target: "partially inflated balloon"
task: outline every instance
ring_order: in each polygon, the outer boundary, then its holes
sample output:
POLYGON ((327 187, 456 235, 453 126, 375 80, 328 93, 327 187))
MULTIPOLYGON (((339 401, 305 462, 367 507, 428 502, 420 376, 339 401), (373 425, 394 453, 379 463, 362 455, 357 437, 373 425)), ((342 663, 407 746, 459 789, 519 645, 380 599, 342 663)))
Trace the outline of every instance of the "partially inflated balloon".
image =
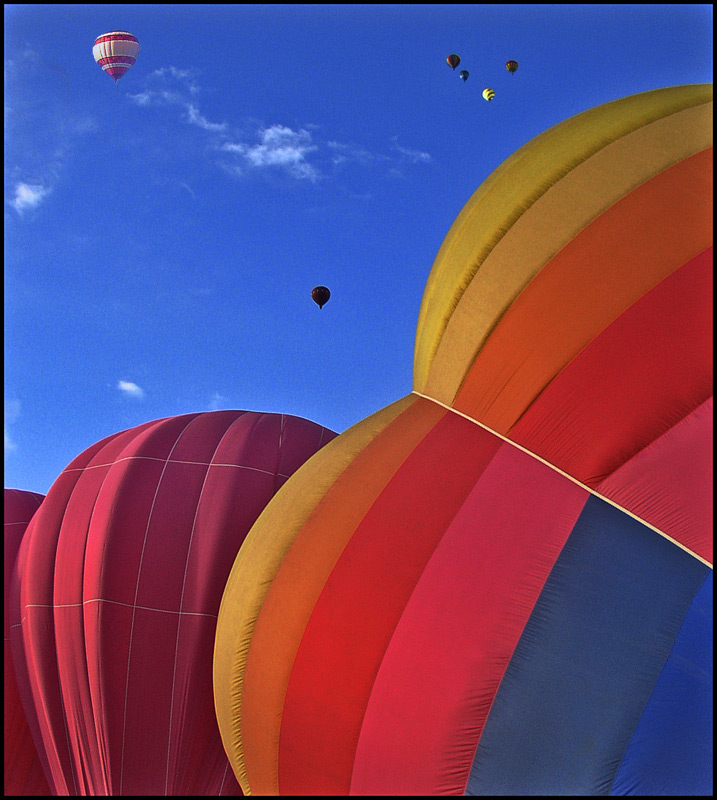
POLYGON ((49 796, 51 792, 44 775, 42 766, 30 732, 20 698, 10 648, 10 629, 8 603, 9 588, 20 545, 28 524, 44 498, 42 494, 15 489, 4 488, 4 719, 4 796, 49 796))
POLYGON ((516 152, 473 195, 451 228, 428 277, 417 329, 413 392, 342 433, 298 472, 257 519, 227 582, 218 619, 214 669, 216 710, 226 751, 242 787, 255 794, 372 795, 709 795, 712 791, 712 674, 711 465, 712 87, 699 85, 647 92, 591 109, 552 128, 516 152))
POLYGON ((236 411, 215 411, 156 420, 109 437, 82 452, 58 477, 25 534, 21 550, 22 568, 12 588, 14 662, 25 665, 29 694, 22 701, 34 711, 56 794, 67 795, 241 795, 222 747, 214 713, 211 671, 216 617, 225 580, 246 534, 263 507, 289 476, 335 434, 319 425, 295 416, 236 411))

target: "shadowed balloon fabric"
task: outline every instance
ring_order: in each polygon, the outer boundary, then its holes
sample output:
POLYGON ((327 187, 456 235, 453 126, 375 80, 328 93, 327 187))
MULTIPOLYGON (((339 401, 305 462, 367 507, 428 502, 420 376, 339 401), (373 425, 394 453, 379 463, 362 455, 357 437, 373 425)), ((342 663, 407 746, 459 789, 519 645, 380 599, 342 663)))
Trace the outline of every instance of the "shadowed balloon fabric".
POLYGON ((478 188, 451 227, 429 276, 418 321, 412 392, 342 433, 305 465, 267 506, 247 537, 227 582, 218 618, 214 670, 217 718, 227 754, 246 794, 384 795, 712 794, 712 86, 694 85, 647 92, 591 109, 550 129, 517 151, 478 188))
POLYGON ((17 686, 10 648, 10 628, 8 603, 11 578, 20 545, 28 524, 44 498, 41 494, 15 489, 4 488, 4 718, 4 796, 47 796, 51 794, 27 722, 17 686))
POLYGON ((18 559, 18 577, 11 590, 13 627, 12 649, 25 705, 34 715, 57 795, 241 795, 223 750, 214 713, 211 672, 216 618, 225 580, 245 535, 270 498, 291 474, 336 434, 312 422, 288 415, 235 411, 215 411, 160 419, 110 436, 82 452, 58 477, 26 532, 18 559))

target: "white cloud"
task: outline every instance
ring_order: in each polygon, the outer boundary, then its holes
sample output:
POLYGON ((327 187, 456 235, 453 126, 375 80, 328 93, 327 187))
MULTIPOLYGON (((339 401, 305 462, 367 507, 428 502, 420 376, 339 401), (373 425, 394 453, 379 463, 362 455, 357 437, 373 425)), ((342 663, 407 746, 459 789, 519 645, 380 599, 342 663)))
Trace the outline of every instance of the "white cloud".
POLYGON ((17 400, 5 400, 4 407, 4 450, 6 454, 17 449, 17 445, 11 437, 9 431, 9 427, 16 422, 20 414, 20 402, 17 400))
POLYGON ((187 103, 186 105, 188 122, 197 126, 205 130, 217 132, 225 130, 227 126, 226 123, 212 123, 205 118, 193 104, 187 103))
POLYGON ((279 123, 256 127, 252 136, 225 122, 216 122, 204 116, 196 99, 200 89, 195 80, 196 71, 168 66, 156 69, 147 76, 147 84, 142 92, 128 96, 131 101, 143 107, 177 107, 185 123, 196 127, 215 136, 209 149, 226 156, 217 164, 232 174, 241 176, 261 170, 280 170, 294 178, 314 183, 326 174, 323 168, 337 167, 350 162, 367 168, 381 166, 390 170, 401 165, 427 163, 433 160, 427 152, 399 146, 394 136, 391 155, 373 153, 359 145, 342 143, 337 141, 323 141, 315 134, 319 127, 308 123, 297 129, 279 123))
POLYGON ((144 390, 136 384, 130 381, 119 380, 118 383, 117 388, 125 394, 129 396, 141 399, 144 397, 144 390))
POLYGON ((164 80, 168 78, 182 83, 191 94, 196 94, 200 91, 200 87, 195 83, 196 71, 188 69, 179 69, 173 66, 157 68, 147 77, 151 80, 157 78, 164 80))
POLYGON ((364 164, 368 164, 377 159, 375 155, 371 153, 364 148, 338 142, 334 141, 330 141, 326 144, 332 152, 332 164, 337 165, 347 162, 358 162, 364 164))
POLYGON ((317 151, 318 147, 313 143, 311 133, 305 129, 295 130, 280 124, 276 124, 267 128, 263 128, 258 131, 259 143, 254 144, 238 143, 226 143, 220 148, 225 152, 233 153, 243 158, 248 165, 255 168, 270 167, 278 167, 286 170, 295 177, 315 181, 319 176, 319 171, 306 160, 308 154, 317 151))
POLYGON ((49 194, 50 189, 38 184, 29 184, 21 182, 16 185, 14 199, 10 202, 18 213, 22 213, 26 209, 35 207, 49 194))
POLYGON ((155 93, 145 90, 146 91, 136 94, 128 94, 127 96, 130 100, 138 105, 143 106, 148 106, 151 102, 155 93))
POLYGON ((432 157, 428 153, 403 147, 395 144, 396 149, 404 159, 414 164, 419 163, 428 163, 432 161, 432 157))

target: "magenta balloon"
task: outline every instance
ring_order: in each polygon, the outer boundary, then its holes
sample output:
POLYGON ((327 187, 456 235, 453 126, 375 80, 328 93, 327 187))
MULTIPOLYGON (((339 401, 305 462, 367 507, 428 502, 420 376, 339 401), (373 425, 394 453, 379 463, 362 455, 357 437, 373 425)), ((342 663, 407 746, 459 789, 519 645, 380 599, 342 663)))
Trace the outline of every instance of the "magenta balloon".
POLYGON ((310 421, 289 415, 235 411, 217 411, 160 419, 106 438, 84 451, 59 475, 27 531, 23 566, 12 586, 12 615, 23 623, 13 628, 14 661, 27 664, 28 701, 34 710, 56 793, 67 795, 238 795, 242 794, 223 750, 213 709, 212 662, 216 620, 225 583, 241 543, 259 514, 288 477, 336 434, 310 421))
POLYGON ((46 796, 51 794, 25 715, 20 698, 10 648, 10 629, 8 604, 10 583, 22 539, 32 517, 44 499, 44 495, 16 489, 4 488, 4 796, 46 796))

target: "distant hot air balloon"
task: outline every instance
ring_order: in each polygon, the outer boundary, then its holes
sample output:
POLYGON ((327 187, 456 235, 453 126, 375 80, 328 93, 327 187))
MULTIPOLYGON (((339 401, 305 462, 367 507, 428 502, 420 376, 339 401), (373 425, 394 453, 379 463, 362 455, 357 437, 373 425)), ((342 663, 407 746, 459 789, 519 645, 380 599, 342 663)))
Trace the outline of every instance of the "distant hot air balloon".
POLYGON ((115 82, 126 73, 135 62, 138 56, 140 48, 137 38, 129 32, 123 31, 113 31, 100 35, 95 41, 93 48, 93 55, 95 60, 102 68, 115 82))
POLYGON ((505 65, 507 70, 512 74, 518 69, 518 65, 517 61, 513 60, 508 60, 505 65))
POLYGON ((330 291, 327 287, 323 286, 317 286, 312 290, 311 295, 313 300, 318 304, 320 309, 329 299, 330 297, 330 291))
POLYGON ((10 585, 22 539, 32 517, 44 499, 43 495, 23 490, 4 488, 4 694, 4 796, 50 796, 51 792, 46 780, 21 701, 10 649, 10 627, 8 605, 10 585))
POLYGON ((469 76, 469 72, 468 71, 464 69, 459 73, 459 77, 464 81, 466 81, 467 80, 469 76))
POLYGON ((451 68, 455 70, 455 69, 460 63, 460 56, 454 53, 447 56, 446 60, 448 64, 451 68))
POLYGON ((54 795, 210 796, 241 795, 220 741, 212 695, 212 659, 216 620, 224 584, 248 529, 295 470, 337 434, 313 422, 287 414, 224 410, 158 419, 104 438, 77 456, 55 481, 25 531, 10 592, 11 644, 19 687, 31 729, 41 732, 37 747, 47 759, 54 795))
POLYGON ((495 95, 495 91, 491 88, 485 88, 482 93, 483 98, 487 101, 491 101, 495 95))

